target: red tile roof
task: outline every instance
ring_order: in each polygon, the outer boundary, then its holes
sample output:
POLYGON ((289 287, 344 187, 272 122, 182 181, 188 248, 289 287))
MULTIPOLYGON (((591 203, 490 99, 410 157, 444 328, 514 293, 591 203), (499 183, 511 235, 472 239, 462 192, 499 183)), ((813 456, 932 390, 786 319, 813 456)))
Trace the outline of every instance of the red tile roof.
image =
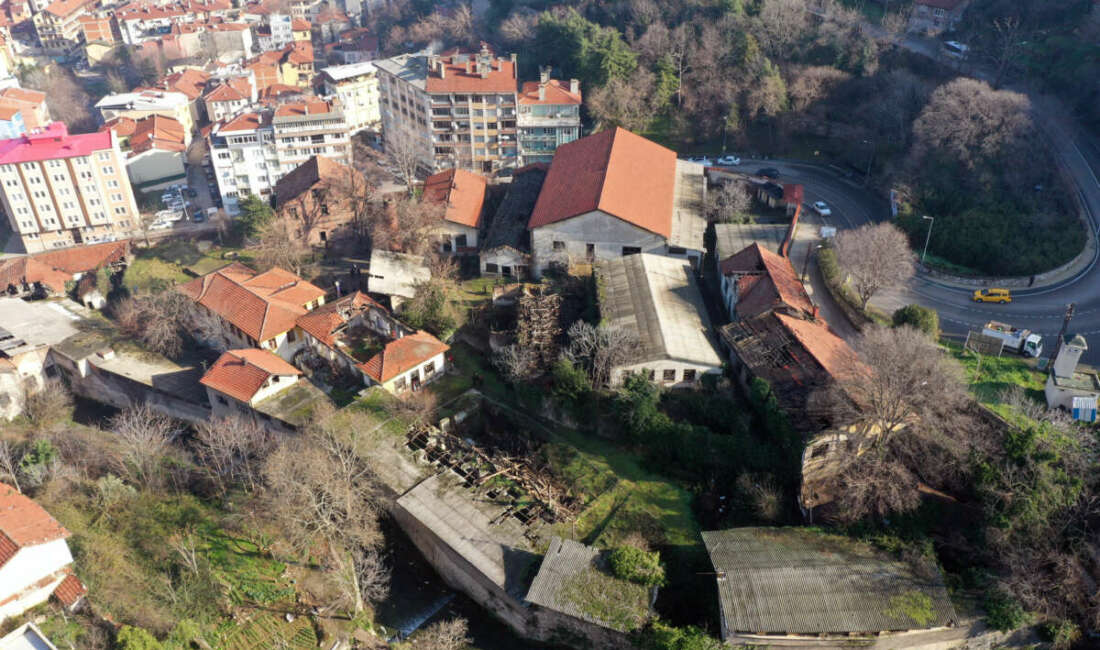
POLYGON ((335 339, 332 335, 334 331, 349 320, 344 316, 348 313, 349 308, 357 310, 367 307, 375 307, 387 313, 389 312, 381 305, 362 292, 357 291, 331 303, 327 303, 298 318, 297 323, 298 327, 326 345, 335 347, 335 339))
POLYGON ((99 131, 112 130, 118 137, 123 138, 131 136, 136 128, 136 120, 128 117, 118 117, 110 119, 100 127, 99 131))
POLYGON ((288 103, 278 106, 273 114, 278 117, 290 117, 330 113, 333 109, 332 105, 324 100, 315 99, 310 101, 288 103))
POLYGON ((205 95, 204 99, 208 102, 233 101, 247 100, 247 96, 243 94, 238 90, 229 84, 221 84, 205 95))
POLYGON ((600 210, 641 228, 667 238, 671 234, 676 168, 676 154, 670 150, 622 128, 617 127, 561 146, 557 149, 529 222, 529 229, 533 229, 593 211, 600 210))
POLYGON ((251 348, 247 349, 230 350, 222 354, 200 379, 200 383, 212 389, 244 402, 249 403, 256 394, 272 376, 302 375, 302 372, 270 351, 251 348))
POLYGON ((88 4, 89 0, 56 0, 44 8, 44 10, 59 17, 63 18, 67 17, 77 10, 88 4))
POLYGON ((185 94, 188 98, 193 100, 200 97, 207 82, 210 78, 209 74, 203 71, 194 69, 186 69, 182 71, 168 76, 164 80, 162 85, 167 90, 173 90, 185 94))
POLYGON ((260 127, 263 121, 261 115, 253 112, 249 112, 237 116, 233 118, 218 129, 219 132, 244 131, 254 130, 260 127))
POLYGON ((430 176, 424 183, 422 199, 427 202, 445 205, 444 220, 474 228, 479 227, 484 206, 488 180, 481 175, 465 170, 449 169, 430 176))
POLYGON ((235 326, 260 343, 292 329, 297 318, 306 312, 304 305, 324 296, 323 290, 286 271, 274 268, 260 275, 238 262, 178 286, 178 290, 235 326))
POLYGON ((856 355, 853 349, 842 339, 832 332, 824 322, 799 319, 780 313, 776 313, 779 322, 789 331, 824 370, 835 379, 845 373, 856 355))
POLYGON ((63 272, 28 257, 14 257, 0 260, 0 291, 6 290, 9 285, 18 287, 25 281, 29 284, 40 283, 53 292, 58 293, 65 291, 65 283, 72 280, 72 274, 63 272))
POLYGON ((486 78, 482 78, 477 71, 477 53, 468 53, 464 55, 455 54, 440 57, 440 61, 445 71, 441 79, 437 70, 429 70, 425 83, 426 91, 430 93, 478 92, 483 93, 515 93, 516 87, 515 64, 510 60, 491 56, 491 66, 486 78), (469 59, 469 74, 466 62, 456 62, 462 55, 469 59))
POLYGON ((388 343, 382 351, 366 362, 358 365, 366 374, 377 382, 384 383, 403 373, 413 369, 436 356, 449 350, 448 346, 429 333, 423 331, 419 331, 388 343))
POLYGON ((583 102, 581 92, 574 94, 569 91, 569 83, 551 78, 546 86, 545 99, 539 100, 539 82, 530 81, 523 83, 517 98, 518 103, 522 105, 579 105, 583 102))
POLYGON ((87 588, 71 570, 67 568, 65 577, 61 582, 54 590, 53 595, 65 608, 72 608, 87 592, 87 588))
POLYGON ((24 162, 86 156, 98 151, 111 149, 112 136, 110 132, 70 135, 65 124, 61 122, 54 122, 40 132, 30 132, 19 137, 0 141, 0 164, 11 164, 24 162))
POLYGON ((293 18, 292 20, 291 27, 292 31, 310 31, 312 27, 311 23, 309 21, 299 18, 293 18))
POLYGON ((719 263, 721 275, 744 274, 759 276, 758 280, 738 284, 739 295, 736 312, 740 318, 749 318, 784 305, 801 311, 808 315, 812 313, 813 307, 803 285, 788 259, 782 257, 755 243, 719 263))
POLYGON ((131 151, 136 154, 155 149, 159 150, 181 152, 186 150, 185 139, 185 128, 177 120, 158 115, 151 115, 136 121, 133 133, 129 143, 131 151))
POLYGON ((71 534, 44 509, 32 500, 16 491, 14 487, 0 482, 0 567, 5 564, 22 548, 41 544, 68 537, 71 534))

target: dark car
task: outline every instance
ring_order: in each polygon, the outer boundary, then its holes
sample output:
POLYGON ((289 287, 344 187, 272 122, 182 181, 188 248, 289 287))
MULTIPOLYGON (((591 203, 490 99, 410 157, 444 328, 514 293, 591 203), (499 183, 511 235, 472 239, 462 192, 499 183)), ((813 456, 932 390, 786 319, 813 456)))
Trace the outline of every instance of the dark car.
POLYGON ((757 176, 765 177, 773 179, 778 179, 780 175, 779 170, 774 168, 763 168, 756 171, 757 176))
POLYGON ((192 221, 196 223, 200 223, 206 220, 205 216, 201 211, 196 211, 192 216, 192 221))
POLYGON ((186 195, 191 198, 195 198, 198 196, 198 192, 192 188, 188 187, 183 190, 186 195))

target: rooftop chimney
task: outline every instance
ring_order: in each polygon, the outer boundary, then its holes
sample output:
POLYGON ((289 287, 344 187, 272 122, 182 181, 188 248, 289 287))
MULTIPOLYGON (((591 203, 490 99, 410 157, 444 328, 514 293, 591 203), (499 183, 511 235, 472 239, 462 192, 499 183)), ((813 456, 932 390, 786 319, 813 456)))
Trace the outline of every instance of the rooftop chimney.
POLYGON ((471 62, 470 60, 466 60, 465 64, 465 68, 466 74, 470 74, 471 72, 471 62))
POLYGON ((819 317, 819 306, 815 304, 813 305, 812 314, 812 320, 817 321, 819 317))
POLYGON ((580 90, 579 85, 579 79, 570 79, 569 85, 569 89, 570 93, 575 95, 579 94, 580 90))
POLYGON ((547 86, 546 82, 540 82, 538 86, 538 101, 545 101, 546 97, 546 86, 547 86))
POLYGON ((551 71, 551 67, 547 66, 539 66, 540 84, 545 84, 549 82, 550 78, 551 71))

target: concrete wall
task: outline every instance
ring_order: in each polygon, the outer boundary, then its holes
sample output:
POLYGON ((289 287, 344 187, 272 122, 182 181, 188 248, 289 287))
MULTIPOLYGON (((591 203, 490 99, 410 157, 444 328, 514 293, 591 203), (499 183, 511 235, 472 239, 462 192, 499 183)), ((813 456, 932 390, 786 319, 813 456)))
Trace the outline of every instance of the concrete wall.
POLYGON ((481 275, 509 277, 523 280, 528 272, 530 262, 527 256, 523 255, 508 247, 499 247, 489 251, 482 251, 480 255, 480 271, 481 275), (488 264, 495 264, 495 271, 487 268, 488 264), (508 267, 510 274, 504 274, 502 267, 508 267), (522 268, 522 273, 516 270, 522 268))
POLYGON ((641 373, 648 376, 652 371, 652 381, 664 387, 679 388, 687 388, 698 384, 704 374, 711 374, 720 375, 722 371, 721 367, 713 365, 674 359, 662 359, 627 366, 623 366, 613 369, 611 377, 612 386, 620 384, 625 376, 630 373, 641 373), (684 370, 695 370, 696 376, 694 380, 684 381, 684 370), (665 379, 665 371, 675 372, 673 380, 665 379))
POLYGON ((73 558, 64 538, 45 543, 22 548, 7 562, 0 569, 0 603, 15 594, 21 595, 14 601, 0 607, 0 622, 7 616, 14 616, 45 600, 50 594, 62 578, 60 572, 63 568, 72 564, 73 558), (45 588, 33 589, 34 584, 52 575, 57 575, 45 588))
POLYGON ((572 218, 540 227, 531 231, 531 239, 533 259, 533 271, 538 277, 545 270, 550 262, 560 259, 582 262, 588 259, 587 244, 594 244, 595 260, 606 260, 623 256, 623 246, 640 248, 641 252, 662 255, 668 254, 665 238, 637 227, 627 222, 600 211, 594 211, 572 218), (563 242, 564 249, 554 250, 554 241, 563 242))
POLYGON ((437 228, 436 235, 442 240, 439 246, 439 251, 444 252, 443 243, 445 241, 450 243, 450 253, 455 254, 459 247, 456 239, 461 235, 466 235, 466 242, 464 248, 469 248, 476 249, 478 245, 478 229, 444 220, 441 225, 437 228))
POLYGON ((394 393, 399 393, 408 391, 411 387, 413 380, 419 378, 422 386, 441 377, 444 373, 445 369, 445 353, 440 353, 431 359, 421 364, 413 370, 404 373, 382 384, 382 386, 387 392, 394 393), (405 385, 404 389, 398 390, 397 383, 400 378, 405 378, 405 385), (434 364, 434 371, 429 377, 425 368, 430 364, 434 364))
POLYGON ((75 394, 119 408, 125 408, 145 404, 158 411, 172 417, 194 423, 206 421, 212 415, 209 404, 195 402, 158 390, 153 387, 95 366, 87 360, 83 360, 74 365, 72 361, 53 353, 54 359, 68 381, 71 391, 75 394))
POLYGON ((145 191, 158 189, 186 177, 186 171, 184 165, 184 152, 157 150, 151 150, 126 160, 127 171, 133 186, 143 186, 140 190, 145 191))

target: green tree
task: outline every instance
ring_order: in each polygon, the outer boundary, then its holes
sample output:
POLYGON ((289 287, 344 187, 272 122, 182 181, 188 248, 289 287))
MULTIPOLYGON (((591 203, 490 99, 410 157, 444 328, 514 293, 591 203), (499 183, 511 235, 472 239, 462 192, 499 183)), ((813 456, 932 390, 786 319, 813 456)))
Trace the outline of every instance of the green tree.
POLYGON ((257 236, 261 231, 274 217, 274 211, 267 202, 252 193, 240 200, 239 205, 240 212, 236 222, 239 235, 243 238, 251 238, 257 236))
POLYGON ((450 282, 440 278, 432 278, 415 286, 413 297, 402 303, 400 310, 401 317, 412 327, 425 330, 441 338, 446 338, 458 325, 456 309, 453 303, 453 288, 450 282))
POLYGON ((719 650, 725 647, 720 641, 707 635, 705 631, 694 626, 679 628, 655 619, 640 635, 638 646, 644 650, 719 650))
POLYGON ((539 51, 543 61, 562 68, 564 75, 580 78, 585 87, 592 88, 604 85, 611 79, 627 79, 637 69, 637 57, 624 40, 618 30, 610 27, 603 27, 586 19, 573 8, 559 15, 546 12, 540 15, 533 50, 539 51))
POLYGON ((656 75, 655 106, 662 110, 670 107, 679 85, 676 68, 670 56, 665 53, 657 62, 655 71, 656 75))
POLYGON ((117 650, 162 650, 163 646, 152 634, 142 628, 127 625, 123 625, 117 634, 116 643, 117 650))
POLYGON ((578 367, 566 358, 560 358, 552 365, 553 392, 558 398, 573 404, 587 395, 593 389, 584 369, 578 367))
POLYGON ((910 304, 896 310, 892 317, 892 323, 894 327, 909 325, 935 339, 939 337, 939 320, 937 310, 915 304, 910 304))

